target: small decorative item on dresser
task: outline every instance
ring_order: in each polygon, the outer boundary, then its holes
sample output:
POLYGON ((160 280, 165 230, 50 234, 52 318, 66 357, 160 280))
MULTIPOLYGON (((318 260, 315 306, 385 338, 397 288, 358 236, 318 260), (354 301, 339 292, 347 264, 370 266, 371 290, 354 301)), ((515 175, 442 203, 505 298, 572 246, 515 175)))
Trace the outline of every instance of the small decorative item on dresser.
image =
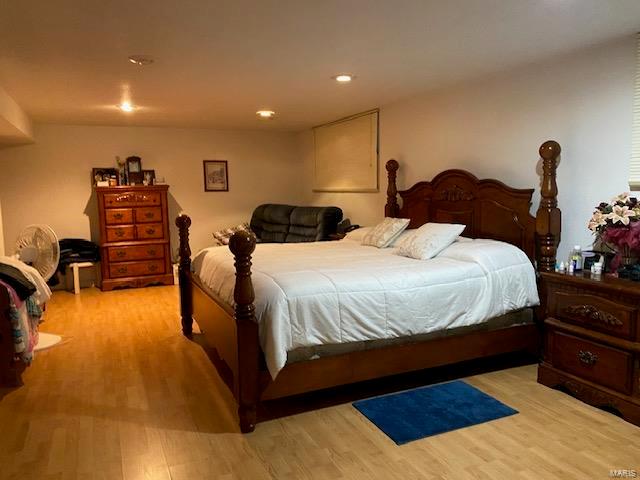
POLYGON ((611 264, 610 270, 614 272, 622 266, 629 266, 636 263, 640 252, 640 205, 637 198, 631 197, 629 193, 623 193, 612 199, 610 203, 602 202, 597 206, 587 226, 596 237, 596 242, 600 243, 614 251, 616 255, 611 264))
POLYGON ((92 182, 93 186, 113 186, 118 185, 118 173, 117 169, 113 168, 92 168, 92 182))
POLYGON ((583 274, 575 275, 547 272, 542 272, 542 298, 546 298, 544 329, 544 354, 538 370, 538 381, 544 385, 564 389, 576 397, 592 405, 616 410, 628 421, 640 426, 640 285, 611 276, 583 274))
POLYGON ((204 192, 215 192, 228 191, 228 168, 226 160, 203 160, 204 182, 204 192))
POLYGON ((156 176, 155 175, 155 170, 142 170, 143 178, 143 184, 146 185, 154 185, 156 176))
POLYGON ((137 156, 131 156, 126 158, 127 171, 128 185, 143 185, 143 175, 141 162, 141 158, 137 156))
POLYGON ((102 285, 103 291, 119 287, 139 287, 156 284, 173 285, 173 274, 170 261, 171 257, 167 207, 167 185, 157 186, 125 186, 96 188, 100 223, 100 234, 102 285))

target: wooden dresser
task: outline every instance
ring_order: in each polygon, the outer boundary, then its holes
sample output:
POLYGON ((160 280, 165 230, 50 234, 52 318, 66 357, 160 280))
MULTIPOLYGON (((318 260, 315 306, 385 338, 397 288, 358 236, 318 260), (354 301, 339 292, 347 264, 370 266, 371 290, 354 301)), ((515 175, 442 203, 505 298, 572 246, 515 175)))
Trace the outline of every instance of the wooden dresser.
POLYGON ((157 284, 173 285, 167 204, 168 185, 156 185, 152 186, 132 186, 96 187, 99 212, 101 257, 102 261, 102 290, 111 290, 118 287, 140 287, 157 284))
POLYGON ((640 308, 640 284, 612 277, 590 278, 590 274, 576 274, 542 273, 544 303, 546 308, 544 358, 538 369, 538 381, 546 386, 562 388, 581 400, 593 405, 617 410, 628 421, 640 426, 640 328, 638 315, 640 308))

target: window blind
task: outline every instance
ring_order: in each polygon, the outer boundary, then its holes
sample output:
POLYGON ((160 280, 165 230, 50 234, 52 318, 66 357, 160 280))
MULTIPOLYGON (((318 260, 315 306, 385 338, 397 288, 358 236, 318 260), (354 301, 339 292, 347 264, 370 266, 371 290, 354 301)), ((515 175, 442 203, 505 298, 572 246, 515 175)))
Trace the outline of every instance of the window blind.
POLYGON ((378 191, 378 111, 374 110, 314 128, 315 172, 314 191, 353 192, 373 192, 378 191))
POLYGON ((633 122, 632 129, 632 151, 630 165, 630 170, 629 185, 631 190, 636 191, 640 191, 640 32, 636 36, 637 45, 636 46, 636 68, 634 88, 633 122))

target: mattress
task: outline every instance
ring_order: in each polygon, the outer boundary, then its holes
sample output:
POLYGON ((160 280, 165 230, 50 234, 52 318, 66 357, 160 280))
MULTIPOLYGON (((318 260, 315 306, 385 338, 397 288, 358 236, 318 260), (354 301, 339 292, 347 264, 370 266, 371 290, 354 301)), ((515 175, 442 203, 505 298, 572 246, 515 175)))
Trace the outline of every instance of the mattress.
POLYGON ((287 364, 317 359, 359 351, 373 350, 379 348, 416 343, 451 336, 496 330, 514 326, 534 324, 534 316, 532 308, 524 308, 495 317, 474 325, 445 329, 422 334, 395 338, 325 345, 320 345, 308 347, 300 347, 288 352, 287 364))
MULTIPOLYGON (((287 362, 289 353, 302 348, 397 339, 481 324, 492 318, 539 304, 534 270, 527 256, 515 246, 492 240, 477 240, 454 243, 432 260, 417 260, 399 256, 394 248, 380 249, 346 239, 341 241, 292 244, 258 244, 253 256, 252 279, 256 296, 255 304, 261 344, 269 371, 274 379, 287 362)), ((203 284, 228 307, 232 309, 235 274, 232 255, 227 247, 212 247, 203 250, 194 257, 192 268, 203 284)))

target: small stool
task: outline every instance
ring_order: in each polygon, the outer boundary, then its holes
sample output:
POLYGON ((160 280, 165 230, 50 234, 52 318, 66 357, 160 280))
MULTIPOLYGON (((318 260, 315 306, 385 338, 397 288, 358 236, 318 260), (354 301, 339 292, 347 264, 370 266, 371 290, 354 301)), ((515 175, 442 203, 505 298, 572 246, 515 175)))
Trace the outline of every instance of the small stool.
POLYGON ((79 269, 87 267, 94 267, 94 262, 78 262, 69 264, 69 267, 73 270, 73 274, 74 294, 80 294, 80 288, 79 269))

